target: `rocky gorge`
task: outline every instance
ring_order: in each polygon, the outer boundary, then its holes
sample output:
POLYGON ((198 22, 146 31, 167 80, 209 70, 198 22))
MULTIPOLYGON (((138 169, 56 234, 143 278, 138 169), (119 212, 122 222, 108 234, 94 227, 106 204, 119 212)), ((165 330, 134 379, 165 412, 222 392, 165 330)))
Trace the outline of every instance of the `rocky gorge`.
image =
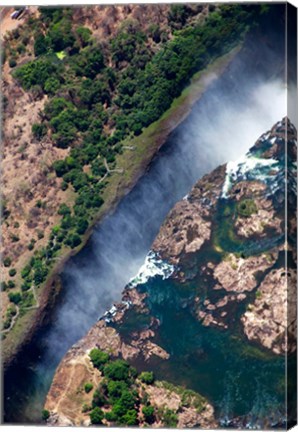
MULTIPOLYGON (((213 428, 218 425, 225 426, 248 427, 251 422, 262 427, 282 426, 285 422, 284 389, 284 367, 285 355, 291 356, 296 350, 296 235, 295 228, 296 190, 295 186, 297 131, 288 119, 284 118, 262 135, 251 149, 242 157, 219 167, 199 180, 185 197, 174 206, 163 223, 139 272, 124 289, 121 302, 115 304, 90 330, 87 335, 70 349, 58 367, 44 407, 49 413, 48 423, 52 425, 90 425, 89 411, 82 412, 82 405, 91 399, 81 391, 85 382, 92 382, 96 388, 104 377, 90 361, 89 354, 95 347, 107 353, 114 359, 124 359, 139 370, 153 370, 158 380, 154 384, 142 386, 156 414, 160 408, 173 410, 179 427, 194 427, 213 428), (198 393, 204 399, 198 411, 190 400, 185 405, 180 386, 198 393), (290 215, 286 226, 285 207, 290 215), (237 376, 237 386, 230 374, 237 376), (169 384, 161 385, 164 379, 169 384), (234 396, 236 401, 231 405, 234 396)), ((157 415, 153 427, 166 426, 157 415)), ((105 425, 112 425, 116 422, 103 420, 105 425)), ((142 416, 138 417, 142 426, 142 416)))

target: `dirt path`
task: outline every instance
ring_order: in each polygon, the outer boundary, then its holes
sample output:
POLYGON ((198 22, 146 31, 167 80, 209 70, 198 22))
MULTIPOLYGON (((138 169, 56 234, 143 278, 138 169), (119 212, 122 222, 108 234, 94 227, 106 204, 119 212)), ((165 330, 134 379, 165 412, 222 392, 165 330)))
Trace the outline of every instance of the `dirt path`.
POLYGON ((121 168, 122 169, 110 169, 107 162, 106 158, 104 158, 104 164, 108 174, 115 172, 118 173, 123 174, 124 172, 125 171, 121 168))

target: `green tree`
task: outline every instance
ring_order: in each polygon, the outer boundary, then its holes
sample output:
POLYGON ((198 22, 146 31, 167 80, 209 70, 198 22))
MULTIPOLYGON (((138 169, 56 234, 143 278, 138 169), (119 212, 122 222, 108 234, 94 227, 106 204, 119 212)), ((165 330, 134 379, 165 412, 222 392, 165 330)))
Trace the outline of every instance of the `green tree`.
POLYGON ((99 407, 95 407, 90 413, 90 417, 92 425, 93 424, 102 424, 102 421, 104 417, 104 413, 103 412, 99 407))
POLYGON ((154 412, 154 407, 150 405, 149 406, 145 406, 142 408, 142 412, 144 417, 145 422, 149 424, 150 424, 154 423, 155 419, 154 412))
POLYGON ((108 353, 104 352, 97 348, 95 348, 90 351, 89 356, 94 366, 94 367, 99 368, 104 365, 108 362, 110 357, 108 353))
POLYGON ((139 424, 138 418, 138 414, 136 410, 132 409, 133 410, 128 410, 123 416, 121 420, 121 423, 123 423, 128 426, 135 426, 139 424))
POLYGON ((126 381, 129 377, 129 365, 126 361, 118 359, 105 365, 103 372, 104 376, 108 377, 110 379, 117 381, 122 381, 120 380, 126 381))

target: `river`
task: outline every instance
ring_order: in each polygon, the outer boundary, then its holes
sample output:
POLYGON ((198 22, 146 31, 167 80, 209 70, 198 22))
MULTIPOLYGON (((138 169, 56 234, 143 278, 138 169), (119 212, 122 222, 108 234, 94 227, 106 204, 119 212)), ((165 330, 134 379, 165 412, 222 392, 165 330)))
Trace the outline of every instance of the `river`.
POLYGON ((273 71, 282 71, 276 65, 282 65, 283 55, 278 56, 275 50, 250 40, 223 74, 214 81, 195 105, 186 120, 174 130, 151 164, 147 171, 134 188, 120 203, 114 213, 107 216, 95 229, 85 248, 67 263, 62 274, 63 288, 49 325, 41 330, 22 352, 15 364, 8 369, 4 377, 4 423, 39 423, 41 410, 56 367, 70 346, 83 336, 92 325, 113 303, 121 298, 121 292, 131 277, 137 273, 164 218, 175 202, 182 198, 200 177, 220 164, 238 157, 249 149, 259 136, 285 115, 285 88, 280 77, 281 73, 274 76, 273 71))

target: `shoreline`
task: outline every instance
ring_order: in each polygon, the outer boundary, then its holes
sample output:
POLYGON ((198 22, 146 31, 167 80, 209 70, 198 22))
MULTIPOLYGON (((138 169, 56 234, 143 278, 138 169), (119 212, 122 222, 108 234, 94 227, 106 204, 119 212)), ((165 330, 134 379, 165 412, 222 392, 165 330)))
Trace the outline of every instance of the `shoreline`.
POLYGON ((206 69, 195 74, 191 80, 190 84, 185 88, 180 96, 174 100, 170 108, 163 114, 161 118, 145 129, 141 135, 132 139, 128 139, 123 142, 124 146, 128 145, 134 148, 133 150, 128 149, 121 155, 117 156, 117 165, 124 170, 124 174, 114 173, 108 179, 108 183, 103 195, 105 202, 91 222, 89 227, 82 239, 82 243, 76 248, 71 250, 67 249, 63 255, 63 249, 58 263, 52 268, 46 281, 38 290, 40 305, 38 309, 28 312, 18 319, 14 327, 2 343, 2 359, 4 370, 10 366, 40 328, 46 324, 56 302, 56 298, 62 287, 60 275, 69 260, 85 247, 95 227, 107 216, 113 213, 120 202, 135 186, 139 180, 146 172, 152 161, 169 136, 187 117, 195 103, 197 103, 212 82, 219 78, 241 50, 242 43, 234 48, 228 53, 218 58, 208 65, 206 69))

